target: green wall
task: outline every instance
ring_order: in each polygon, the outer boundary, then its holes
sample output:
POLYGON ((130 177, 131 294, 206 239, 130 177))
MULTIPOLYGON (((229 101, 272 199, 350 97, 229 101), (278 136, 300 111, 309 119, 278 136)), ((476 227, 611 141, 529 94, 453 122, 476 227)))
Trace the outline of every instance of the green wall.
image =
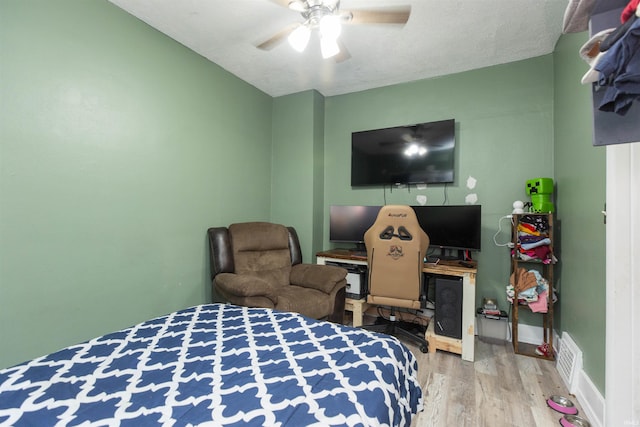
MULTIPOLYGON (((508 309, 505 294, 510 268, 509 249, 495 245, 493 241, 501 217, 511 213, 513 200, 526 200, 525 181, 534 177, 553 176, 553 80, 552 55, 533 59, 432 79, 328 98, 326 102, 325 200, 327 212, 331 204, 417 204, 416 195, 426 195, 428 205, 464 204, 467 194, 475 193, 482 208, 482 251, 478 253, 477 302, 486 296, 499 298, 501 309, 508 309), (421 191, 414 187, 384 191, 380 188, 366 189, 350 187, 350 161, 351 135, 353 131, 446 119, 456 119, 456 176, 454 185, 432 185, 421 191), (475 189, 466 188, 469 175, 477 180, 475 189)), ((495 238, 500 244, 509 241, 510 220, 502 220, 502 233, 495 238)), ((328 218, 325 218, 325 242, 328 247, 328 218)))
MULTIPOLYGON (((562 37, 553 55, 443 77, 327 98, 313 91, 273 99, 103 0, 90 2, 78 0, 38 1, 7 0, 0 2, 0 310, 0 368, 154 316, 209 300, 209 270, 205 228, 247 220, 272 220, 297 227, 307 262, 318 250, 329 247, 327 213, 330 204, 416 203, 416 195, 427 195, 429 204, 463 204, 468 193, 475 193, 483 207, 483 237, 476 297, 497 296, 502 302, 509 273, 508 249, 493 244, 500 218, 510 212, 513 200, 525 199, 524 180, 549 175, 557 181, 557 206, 561 229, 558 331, 568 330, 584 351, 586 373, 604 391, 604 230, 600 213, 604 199, 604 150, 592 147, 588 89, 577 84, 585 66, 576 54, 586 34, 562 37), (349 184, 351 131, 452 118, 457 119, 456 183, 419 189, 352 189, 349 184), (465 187, 469 175, 478 180, 475 190, 465 187), (589 231, 590 244, 584 244, 585 230, 589 231)), ((507 221, 503 221, 497 243, 505 243, 509 237, 507 221)))
POLYGON ((323 185, 324 107, 324 98, 316 91, 307 91, 301 93, 275 98, 273 104, 272 203, 271 217, 272 221, 290 226, 294 226, 299 236, 304 261, 315 262, 315 252, 320 250, 322 242, 323 185))
POLYGON ((89 1, 75 0, 39 1, 3 0, 0 4, 1 73, 0 78, 0 351, 0 368, 170 311, 209 300, 207 228, 236 221, 269 218, 271 166, 271 98, 104 0, 89 1))
POLYGON ((580 85, 580 79, 589 66, 576 54, 588 38, 588 33, 564 35, 558 43, 554 54, 555 70, 554 116, 555 132, 555 177, 559 183, 557 197, 558 219, 560 223, 559 273, 557 287, 559 292, 558 330, 567 331, 584 353, 584 370, 603 395, 605 390, 605 227, 602 213, 606 195, 606 154, 605 147, 592 147, 592 108, 590 86, 580 85))

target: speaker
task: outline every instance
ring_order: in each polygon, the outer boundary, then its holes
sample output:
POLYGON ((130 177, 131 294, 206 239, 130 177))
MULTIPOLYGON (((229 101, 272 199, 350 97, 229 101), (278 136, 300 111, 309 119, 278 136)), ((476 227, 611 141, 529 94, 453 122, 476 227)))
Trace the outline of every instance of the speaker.
POLYGON ((434 330, 436 334, 453 338, 462 339, 462 294, 463 290, 462 283, 462 279, 446 278, 437 277, 435 280, 435 319, 434 330))

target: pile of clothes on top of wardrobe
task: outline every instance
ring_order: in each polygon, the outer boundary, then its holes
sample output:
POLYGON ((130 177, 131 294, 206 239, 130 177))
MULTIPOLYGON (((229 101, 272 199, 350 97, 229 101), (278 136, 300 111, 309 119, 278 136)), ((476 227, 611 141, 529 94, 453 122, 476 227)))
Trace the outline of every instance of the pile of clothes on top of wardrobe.
POLYGON ((614 112, 622 116, 626 115, 635 100, 640 99, 640 0, 631 0, 623 9, 620 18, 621 25, 606 29, 594 35, 580 48, 579 55, 591 66, 580 82, 584 84, 595 84, 594 89, 599 90, 604 90, 604 94, 599 102, 598 110, 608 112, 614 112))
POLYGON ((552 250, 551 241, 549 237, 549 226, 547 216, 541 215, 524 215, 520 217, 517 229, 517 240, 516 245, 513 249, 512 256, 520 259, 526 261, 538 260, 545 264, 555 263, 557 260, 554 255, 552 250))
MULTIPOLYGON (((523 305, 528 305, 532 312, 544 313, 548 312, 549 283, 536 269, 527 270, 523 268, 518 268, 510 277, 510 284, 506 287, 507 299, 512 304, 517 295, 518 304, 523 305)), ((554 293, 553 302, 557 301, 554 293)))

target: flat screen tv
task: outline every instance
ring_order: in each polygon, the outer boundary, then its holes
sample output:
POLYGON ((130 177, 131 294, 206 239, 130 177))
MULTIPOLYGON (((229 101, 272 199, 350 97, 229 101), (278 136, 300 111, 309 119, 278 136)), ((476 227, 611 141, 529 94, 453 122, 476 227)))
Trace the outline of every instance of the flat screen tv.
POLYGON ((477 251, 481 251, 481 205, 440 205, 438 206, 412 206, 422 229, 426 232, 430 239, 430 248, 453 249, 462 250, 477 251))
POLYGON ((354 243, 357 250, 364 250, 363 242, 365 233, 374 223, 381 206, 359 206, 353 205, 349 206, 339 205, 331 205, 330 210, 329 237, 330 242, 347 243, 354 243))
POLYGON ((352 132, 351 172, 351 187, 368 186, 414 184, 453 183, 454 179, 455 119, 363 131, 352 132))

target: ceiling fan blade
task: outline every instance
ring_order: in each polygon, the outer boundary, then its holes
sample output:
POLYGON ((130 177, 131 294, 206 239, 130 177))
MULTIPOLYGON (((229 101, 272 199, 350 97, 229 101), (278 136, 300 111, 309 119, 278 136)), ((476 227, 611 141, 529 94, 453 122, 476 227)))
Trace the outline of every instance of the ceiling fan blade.
POLYGON ((288 8, 291 1, 292 0, 270 0, 270 1, 283 7, 288 8))
POLYGON ((340 63, 345 61, 351 58, 351 55, 349 51, 344 44, 339 38, 337 41, 336 41, 338 45, 340 50, 338 54, 333 57, 336 63, 340 63))
POLYGON ((296 28, 301 25, 298 23, 293 23, 284 28, 265 41, 257 45, 256 47, 263 50, 270 50, 272 49, 286 39, 296 28))
POLYGON ((352 16, 344 23, 351 24, 405 24, 409 19, 411 10, 411 6, 402 6, 400 7, 395 7, 361 10, 342 10, 342 13, 350 14, 352 16))
MULTIPOLYGON (((270 0, 271 2, 294 11, 299 12, 303 12, 308 10, 309 4, 304 0, 270 0)), ((322 0, 325 4, 333 2, 334 3, 339 0, 322 0)))

